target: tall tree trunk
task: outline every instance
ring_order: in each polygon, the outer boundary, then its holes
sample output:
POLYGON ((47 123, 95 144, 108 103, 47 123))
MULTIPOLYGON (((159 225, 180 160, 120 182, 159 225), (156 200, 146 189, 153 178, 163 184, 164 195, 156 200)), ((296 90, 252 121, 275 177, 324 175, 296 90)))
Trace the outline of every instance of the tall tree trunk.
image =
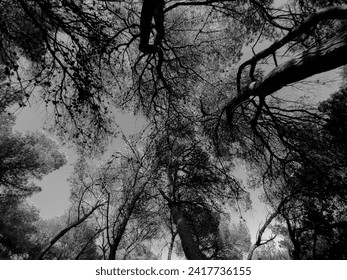
POLYGON ((176 203, 170 203, 169 205, 171 213, 173 220, 176 225, 177 229, 177 231, 180 237, 183 250, 187 259, 190 260, 200 260, 207 259, 205 255, 201 252, 198 246, 194 240, 190 229, 189 228, 188 224, 183 214, 176 203))
POLYGON ((118 228, 116 236, 113 241, 113 242, 110 247, 110 250, 108 259, 111 260, 115 260, 116 258, 116 253, 122 238, 124 233, 126 229, 126 227, 130 218, 131 212, 130 215, 125 217, 124 218, 120 227, 118 228))
POLYGON ((301 250, 299 242, 298 243, 297 238, 295 232, 295 231, 292 227, 288 218, 284 217, 284 218, 286 222, 289 235, 289 236, 294 248, 293 249, 292 253, 291 251, 291 256, 293 260, 300 260, 301 258, 301 250))
POLYGON ((111 260, 115 260, 116 258, 116 253, 118 246, 118 244, 114 243, 112 243, 110 247, 108 259, 111 260))

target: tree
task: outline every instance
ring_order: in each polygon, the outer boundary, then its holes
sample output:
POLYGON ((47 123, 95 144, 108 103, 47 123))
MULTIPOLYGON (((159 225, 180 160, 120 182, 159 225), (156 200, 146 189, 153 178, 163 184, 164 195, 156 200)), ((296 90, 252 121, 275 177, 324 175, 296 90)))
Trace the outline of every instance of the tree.
POLYGON ((304 258, 309 259, 346 259, 346 249, 341 242, 346 227, 345 206, 344 202, 346 198, 345 187, 346 167, 345 122, 344 116, 346 109, 345 103, 346 91, 342 88, 340 91, 332 95, 330 99, 322 103, 319 107, 326 117, 323 125, 319 127, 319 130, 311 130, 311 135, 312 146, 305 147, 301 145, 302 149, 310 148, 311 157, 316 159, 306 163, 293 174, 291 182, 292 189, 295 189, 295 200, 291 199, 286 207, 281 213, 287 225, 288 235, 292 243, 291 252, 293 258, 298 259, 304 258))
POLYGON ((60 151, 56 142, 42 133, 36 132, 23 135, 17 132, 13 132, 12 129, 14 119, 10 116, 1 114, 0 119, 1 130, 0 137, 0 193, 2 197, 27 197, 41 190, 34 182, 34 180, 40 180, 44 176, 58 169, 66 163, 65 155, 60 151))
POLYGON ((34 207, 17 199, 1 197, 1 201, 0 205, 1 209, 0 213, 0 259, 27 259, 33 258, 36 253, 40 248, 40 244, 34 242, 34 237, 37 233, 37 229, 35 224, 39 219, 39 211, 34 207))
POLYGON ((73 223, 69 222, 68 216, 65 215, 47 220, 42 220, 37 223, 37 233, 34 237, 37 243, 41 244, 41 249, 34 257, 37 259, 85 259, 83 260, 99 259, 100 257, 96 243, 96 238, 98 233, 86 219, 96 210, 92 209, 89 216, 81 219, 73 223))
MULTIPOLYGON (((0 90, 0 181, 0 199, 1 203, 0 232, 0 259, 32 259, 39 251, 41 247, 41 243, 35 241, 35 237, 38 233, 36 223, 40 220, 38 209, 25 201, 28 196, 40 191, 40 187, 35 182, 44 176, 58 169, 66 163, 66 157, 59 149, 58 144, 46 135, 38 132, 23 134, 13 131, 13 126, 15 122, 15 117, 9 112, 9 108, 16 102, 22 102, 21 92, 13 89, 6 82, 6 76, 12 75, 9 70, 13 65, 11 59, 16 56, 15 51, 8 56, 4 53, 5 49, 1 48, 0 53, 0 66, 5 65, 4 74, 0 76, 1 85, 0 90)), ((18 43, 18 34, 13 34, 9 27, 6 23, 2 28, 2 44, 10 49, 14 42, 18 43)), ((24 38, 27 45, 21 45, 24 49, 30 47, 32 52, 38 51, 33 44, 38 44, 29 38, 24 38)), ((15 29, 19 28, 27 30, 31 30, 32 26, 25 26, 25 23, 17 18, 16 25, 12 26, 15 29)), ((9 10, 7 5, 7 9, 1 11, 7 16, 16 18, 18 15, 9 10)))
POLYGON ((311 259, 334 258, 345 259, 345 249, 337 240, 344 238, 339 235, 344 232, 345 224, 344 205, 345 198, 344 181, 346 165, 344 140, 340 138, 344 128, 344 122, 343 117, 345 108, 343 103, 345 93, 342 88, 341 91, 335 94, 328 100, 319 105, 320 114, 316 113, 312 123, 298 122, 296 126, 285 128, 289 134, 296 135, 290 137, 291 153, 287 160, 291 162, 286 171, 291 176, 284 176, 280 172, 281 180, 277 180, 278 184, 272 189, 267 186, 267 200, 269 204, 274 205, 274 213, 287 230, 277 230, 286 240, 282 242, 289 251, 292 258, 297 259, 311 259), (335 251, 338 245, 339 250, 335 251))
POLYGON ((289 259, 288 253, 284 250, 281 249, 277 247, 275 242, 271 241, 273 242, 268 243, 260 248, 260 249, 255 252, 255 254, 254 259, 263 260, 285 260, 289 259))
MULTIPOLYGON (((63 74, 56 80, 57 84, 47 88, 47 101, 52 102, 56 109, 56 115, 62 125, 68 121, 67 116, 73 117, 76 128, 72 134, 77 142, 81 134, 87 136, 79 122, 78 114, 84 117, 96 117, 90 124, 100 125, 99 129, 90 132, 95 136, 108 128, 103 102, 107 99, 108 92, 102 91, 107 87, 99 81, 100 73, 93 71, 96 65, 102 70, 110 66, 115 69, 115 74, 130 73, 132 68, 136 79, 133 86, 128 83, 117 93, 129 101, 128 97, 137 95, 138 104, 141 111, 152 117, 162 110, 158 110, 168 96, 176 100, 182 97, 184 92, 189 92, 190 98, 199 97, 189 101, 197 108, 201 98, 203 104, 211 102, 205 97, 194 96, 195 90, 191 85, 194 80, 200 86, 219 85, 218 90, 222 89, 227 82, 222 75, 223 71, 219 71, 215 81, 211 74, 216 71, 206 67, 206 61, 210 60, 211 67, 223 66, 222 69, 232 70, 232 64, 239 60, 242 46, 252 41, 258 35, 270 40, 279 40, 241 65, 235 78, 236 92, 231 94, 231 98, 226 96, 219 100, 224 104, 220 109, 228 114, 229 124, 236 107, 246 102, 248 107, 256 111, 252 119, 256 122, 263 107, 262 100, 284 86, 299 81, 316 73, 332 69, 345 64, 343 53, 345 47, 343 33, 343 21, 346 17, 346 7, 336 0, 329 6, 320 3, 317 7, 325 7, 317 11, 312 4, 303 4, 300 0, 278 10, 272 7, 272 1, 247 1, 177 2, 167 3, 164 10, 167 26, 174 22, 165 34, 163 46, 165 51, 149 56, 149 62, 143 62, 147 55, 138 57, 131 47, 138 37, 135 30, 138 25, 134 18, 140 7, 131 1, 127 4, 123 2, 115 3, 102 2, 78 3, 67 1, 63 6, 60 0, 51 5, 45 0, 35 1, 35 3, 20 1, 13 11, 19 15, 23 14, 40 35, 38 41, 44 44, 49 56, 45 64, 54 62, 57 67, 47 75, 52 76, 58 70, 63 74), (296 59, 275 67, 269 75, 263 78, 259 74, 263 71, 255 69, 259 62, 276 53, 285 46, 302 55, 296 59), (73 47, 68 47, 55 31, 69 38, 73 47), (246 101, 259 96, 258 105, 246 101), (70 87, 76 91, 70 96, 64 94, 70 87), (112 60, 106 60, 102 58, 108 51, 112 60), (115 19, 115 26, 110 26, 107 19, 115 19), (123 60, 115 60, 123 54, 127 55, 123 60), (245 69, 250 66, 249 75, 244 75, 245 69), (325 43, 320 37, 329 38, 325 43), (213 19, 220 17, 218 23, 213 19), (135 67, 131 67, 133 61, 135 67)), ((217 122, 219 109, 214 105, 210 113, 215 112, 217 122)), ((176 108, 185 107, 179 101, 176 108)), ((121 81, 124 75, 119 75, 117 81, 121 81)))
POLYGON ((152 183, 152 177, 156 175, 151 172, 151 165, 148 163, 151 158, 151 153, 150 146, 144 147, 142 151, 138 150, 134 144, 124 138, 128 146, 122 151, 116 152, 108 161, 103 164, 98 166, 88 165, 83 158, 76 164, 74 173, 70 180, 73 187, 71 199, 73 203, 72 210, 78 216, 82 215, 88 205, 99 202, 104 204, 92 216, 92 223, 99 231, 97 237, 99 241, 104 259, 126 259, 135 256, 142 258, 135 253, 138 249, 151 256, 150 251, 146 243, 156 236, 159 226, 156 221, 155 207, 152 207, 151 188, 153 188, 152 183))
POLYGON ((42 133, 28 133, 24 135, 18 132, 14 132, 12 128, 14 124, 15 118, 6 112, 7 107, 13 102, 7 99, 5 94, 1 104, 3 110, 0 114, 0 196, 1 203, 0 232, 0 258, 11 259, 17 258, 22 259, 32 258, 37 254, 41 247, 41 242, 34 242, 34 237, 37 233, 37 229, 35 223, 39 221, 39 210, 25 201, 28 196, 40 191, 40 187, 35 182, 44 176, 58 169, 66 163, 65 155, 60 151, 57 143, 42 133))
MULTIPOLYGON (((188 258, 212 257, 213 253, 205 248, 218 239, 217 228, 223 197, 247 201, 247 196, 231 173, 234 159, 242 158, 262 182, 267 201, 276 209, 283 197, 288 198, 281 211, 282 218, 290 223, 295 220, 292 215, 299 209, 304 210, 305 216, 298 224, 323 227, 321 221, 315 221, 316 214, 325 221, 327 217, 321 211, 326 205, 314 203, 326 194, 325 203, 332 208, 334 198, 338 200, 345 173, 331 166, 334 162, 331 153, 338 152, 338 165, 344 171, 345 161, 340 148, 326 149, 324 143, 331 144, 339 138, 326 131, 325 125, 334 128, 335 120, 326 121, 327 114, 318 111, 315 103, 304 100, 308 95, 298 93, 290 95, 280 89, 305 81, 309 77, 347 64, 346 52, 347 48, 346 26, 347 8, 343 1, 287 1, 286 5, 279 7, 272 1, 167 1, 164 6, 165 32, 156 52, 139 53, 137 46, 141 33, 139 24, 140 6, 138 1, 54 1, 43 0, 27 2, 19 0, 11 11, 3 15, 10 22, 21 17, 26 24, 25 34, 35 34, 34 39, 25 44, 19 35, 17 24, 7 24, 5 29, 0 31, 7 45, 0 51, 10 57, 10 66, 2 59, 6 74, 3 78, 13 89, 13 95, 6 95, 11 102, 26 102, 31 88, 37 86, 41 89, 41 95, 55 115, 55 126, 60 136, 79 145, 81 154, 105 150, 105 146, 118 130, 111 117, 115 109, 132 110, 141 115, 149 122, 151 133, 147 134, 149 141, 156 141, 155 163, 150 172, 157 172, 155 179, 159 186, 150 194, 152 206, 170 211, 182 243, 183 250, 188 258), (32 62, 30 72, 19 68, 19 59, 10 52, 10 46, 23 52, 22 58, 32 62), (201 237, 194 233, 209 216, 211 223, 201 237), (247 48, 254 52, 241 63, 242 50, 247 48), (318 179, 335 179, 333 184, 320 185, 318 179), (269 45, 259 52, 254 49, 262 42, 269 45), (34 54, 40 54, 40 59, 34 60, 30 48, 34 54), (307 177, 309 173, 317 175, 316 179, 307 177), (18 73, 15 80, 10 73, 18 73), (287 212, 290 204, 294 212, 287 212), (20 89, 24 96, 16 92, 20 89)), ((131 214, 134 209, 131 205, 139 192, 124 192, 124 213, 131 214)), ((105 252, 119 241, 105 237, 105 252)), ((113 196, 115 191, 98 188, 98 194, 113 196)), ((114 225, 128 226, 126 214, 114 225)), ((138 185, 129 184, 138 190, 138 185)))
POLYGON ((280 204, 277 208, 276 211, 275 211, 267 216, 265 221, 263 225, 260 228, 257 233, 256 240, 254 244, 249 248, 249 251, 247 257, 248 260, 252 260, 255 250, 259 247, 265 245, 274 240, 276 236, 271 237, 268 239, 264 241, 262 239, 265 231, 269 226, 274 219, 278 216, 281 209, 283 205, 282 206, 283 202, 282 200, 280 204))
POLYGON ((245 255, 249 251, 251 244, 251 238, 249 230, 244 222, 240 221, 239 223, 233 223, 229 219, 221 224, 221 230, 220 239, 222 244, 220 246, 220 258, 223 259, 240 259, 238 260, 244 259, 245 255))
POLYGON ((196 140, 194 132, 189 123, 180 123, 180 129, 177 129, 175 125, 179 120, 173 118, 170 125, 168 124, 165 132, 161 136, 155 146, 157 163, 156 171, 160 176, 160 181, 156 184, 163 199, 167 206, 181 242, 184 253, 187 259, 206 259, 222 257, 220 253, 219 228, 222 210, 222 203, 233 204, 236 199, 242 197, 242 190, 234 179, 228 172, 229 166, 220 162, 212 160, 204 149, 204 145, 200 141, 196 140))
MULTIPOLYGON (((91 209, 82 217, 78 219, 78 220, 67 225, 48 241, 48 245, 42 249, 38 255, 38 259, 43 259, 45 255, 58 241, 60 246, 62 242, 60 240, 68 233, 73 229, 74 229, 85 221, 88 217, 92 215, 95 210, 102 206, 102 204, 98 204, 91 209)), ((83 238, 87 238, 87 240, 86 244, 82 244, 85 246, 89 246, 92 241, 94 241, 96 234, 92 233, 92 238, 90 238, 90 231, 89 233, 89 237, 88 235, 84 236, 77 241, 81 242, 86 241, 82 239, 83 238)), ((65 250, 60 253, 60 257, 61 259, 62 255, 66 255, 71 256, 71 250, 64 248, 67 246, 63 246, 63 249, 65 250)), ((83 254, 87 247, 83 247, 83 248, 76 256, 77 259, 83 254)), ((86 231, 87 230, 89 229, 85 227, 86 231)), ((88 234, 87 231, 84 233, 88 234)))

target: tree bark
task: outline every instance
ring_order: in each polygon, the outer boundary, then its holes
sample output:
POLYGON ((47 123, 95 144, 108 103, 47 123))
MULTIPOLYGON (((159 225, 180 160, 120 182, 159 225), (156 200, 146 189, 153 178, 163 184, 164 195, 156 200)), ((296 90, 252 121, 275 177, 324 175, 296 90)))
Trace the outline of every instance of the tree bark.
POLYGON ((267 57, 275 53, 275 52, 286 44, 305 33, 320 22, 325 20, 334 19, 347 19, 347 5, 342 5, 340 6, 335 6, 324 8, 320 10, 313 14, 298 26, 294 28, 286 35, 280 40, 274 42, 272 45, 260 52, 255 55, 250 59, 244 62, 239 68, 237 75, 237 86, 239 92, 240 90, 240 84, 241 76, 242 72, 246 66, 251 65, 253 70, 258 61, 267 57))
POLYGON ((237 107, 252 96, 264 97, 269 95, 292 83, 300 81, 316 74, 331 70, 347 64, 347 32, 334 37, 319 46, 304 52, 299 56, 280 65, 264 77, 262 81, 253 82, 242 89, 240 94, 229 101, 225 108, 227 116, 230 116, 235 109, 237 107))
POLYGON ((272 71, 260 82, 256 82, 253 86, 248 88, 250 95, 257 96, 265 96, 271 94, 287 85, 304 79, 316 74, 331 70, 343 65, 347 64, 347 32, 342 35, 337 36, 326 42, 320 46, 307 51, 297 58, 291 60, 277 67, 272 71))
POLYGON ((194 240, 190 229, 189 228, 188 224, 183 214, 176 203, 170 203, 169 205, 171 213, 173 220, 176 225, 177 229, 177 231, 180 237, 183 250, 187 259, 190 260, 202 260, 207 259, 205 255, 201 252, 198 246, 194 240))

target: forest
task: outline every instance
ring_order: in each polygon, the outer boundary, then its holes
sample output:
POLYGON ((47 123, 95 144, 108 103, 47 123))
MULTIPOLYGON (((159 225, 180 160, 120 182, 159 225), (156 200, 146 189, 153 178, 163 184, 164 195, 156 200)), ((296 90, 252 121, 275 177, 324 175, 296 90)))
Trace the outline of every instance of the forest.
POLYGON ((347 97, 347 6, 345 0, 37 0, 0 0, 0 259, 25 260, 119 260, 159 259, 220 260, 254 259, 281 260, 347 259, 347 97), (78 156, 68 180, 71 190, 68 208, 64 215, 50 219, 41 219, 39 210, 27 200, 41 191, 38 181, 67 164, 67 155, 61 151, 62 145, 70 147, 78 156), (13 128, 22 109, 37 104, 45 108, 47 126, 44 132, 18 132, 13 128), (252 209, 252 195, 255 190, 268 211, 253 238, 242 214, 252 209), (117 112, 134 115, 142 120, 145 125, 131 136, 123 132, 116 117, 117 112), (121 147, 114 143, 120 137, 125 144, 121 147), (245 168, 245 174, 238 174, 239 168, 245 168))

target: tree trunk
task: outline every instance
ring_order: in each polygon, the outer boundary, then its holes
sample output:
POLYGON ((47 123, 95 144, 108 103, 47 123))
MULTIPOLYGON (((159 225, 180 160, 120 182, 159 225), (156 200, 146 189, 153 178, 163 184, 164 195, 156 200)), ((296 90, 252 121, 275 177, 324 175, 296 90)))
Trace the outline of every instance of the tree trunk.
POLYGON ((304 52, 298 57, 288 61, 280 65, 264 77, 262 81, 253 82, 242 89, 241 93, 237 96, 231 99, 225 107, 227 116, 231 114, 233 110, 243 102, 252 96, 257 96, 264 97, 271 94, 292 83, 300 81, 316 74, 331 70, 347 64, 347 32, 334 37, 319 46, 304 52))
POLYGON ((206 257, 200 250, 198 246, 194 240, 192 234, 190 230, 187 222, 185 218, 178 205, 174 203, 170 203, 169 205, 171 213, 173 220, 176 225, 177 229, 177 231, 180 237, 183 250, 187 259, 190 260, 201 260, 206 259, 206 257))
POLYGON ((130 219, 130 215, 124 218, 120 227, 117 231, 117 234, 113 242, 110 247, 110 250, 108 259, 111 260, 115 260, 116 258, 116 253, 122 238, 128 223, 129 219, 130 219))
POLYGON ((347 19, 347 5, 342 5, 340 6, 335 6, 324 8, 320 10, 313 14, 300 24, 293 29, 286 35, 280 40, 276 41, 271 45, 267 48, 260 52, 256 54, 250 59, 244 62, 239 68, 237 75, 237 87, 240 92, 240 85, 242 72, 246 66, 252 65, 253 71, 255 66, 261 59, 264 59, 269 56, 275 54, 277 50, 278 50, 286 44, 294 40, 304 34, 308 32, 312 27, 317 26, 320 22, 331 19, 347 19))
POLYGON ((147 182, 146 181, 141 188, 134 196, 127 207, 125 216, 124 216, 120 225, 117 229, 117 231, 116 235, 113 239, 113 243, 110 246, 110 250, 108 259, 111 260, 115 260, 116 258, 116 253, 119 245, 121 241, 131 216, 132 216, 133 212, 142 192, 147 184, 147 182))
POLYGON ((264 96, 268 95, 291 83, 297 82, 316 74, 331 70, 343 65, 347 64, 347 33, 344 33, 329 40, 320 46, 312 49, 305 52, 297 58, 295 58, 277 67, 266 76, 263 81, 256 83, 250 91, 250 95, 264 96))
POLYGON ((111 260, 115 260, 116 258, 116 253, 119 243, 117 245, 115 242, 110 245, 110 249, 108 259, 111 260))
POLYGON ((288 218, 284 217, 284 218, 286 222, 289 235, 289 237, 294 247, 292 253, 291 251, 291 256, 293 260, 300 260, 301 250, 299 242, 298 243, 297 238, 295 232, 295 231, 292 227, 288 218))

